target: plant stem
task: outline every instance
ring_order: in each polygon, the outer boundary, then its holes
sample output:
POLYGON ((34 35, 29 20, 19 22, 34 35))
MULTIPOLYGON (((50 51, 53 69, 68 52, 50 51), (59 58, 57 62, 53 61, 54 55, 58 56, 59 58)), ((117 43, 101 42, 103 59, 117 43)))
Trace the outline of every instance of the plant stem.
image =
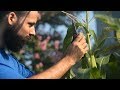
POLYGON ((88 31, 87 34, 87 41, 90 53, 88 54, 91 54, 91 50, 90 37, 89 29, 88 16, 88 11, 86 11, 86 27, 88 31))
POLYGON ((91 67, 94 68, 94 67, 97 68, 95 57, 92 53, 91 57, 90 61, 91 59, 91 67))
POLYGON ((89 15, 88 16, 88 11, 86 11, 86 27, 88 31, 87 36, 87 41, 89 49, 89 52, 88 52, 90 56, 90 60, 88 57, 88 62, 90 67, 92 68, 96 67, 97 69, 97 67, 94 55, 92 54, 91 49, 90 37, 89 28, 89 23, 88 19, 89 15))

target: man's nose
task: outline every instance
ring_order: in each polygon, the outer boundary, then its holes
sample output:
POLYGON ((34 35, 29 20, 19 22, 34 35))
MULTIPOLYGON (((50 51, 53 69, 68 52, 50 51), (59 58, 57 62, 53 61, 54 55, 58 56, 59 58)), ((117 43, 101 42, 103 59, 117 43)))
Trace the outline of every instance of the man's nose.
POLYGON ((30 35, 34 35, 35 37, 36 34, 35 29, 31 29, 33 30, 30 30, 30 35))

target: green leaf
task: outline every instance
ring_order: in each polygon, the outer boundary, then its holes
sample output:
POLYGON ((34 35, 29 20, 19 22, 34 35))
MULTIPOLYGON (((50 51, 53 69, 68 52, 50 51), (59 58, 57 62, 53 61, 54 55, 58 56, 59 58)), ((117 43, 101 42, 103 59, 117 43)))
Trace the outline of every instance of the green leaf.
POLYGON ((103 71, 98 70, 100 69, 94 68, 87 68, 85 69, 79 68, 77 73, 76 76, 77 78, 82 79, 105 79, 106 77, 106 73, 103 71))
POLYGON ((85 69, 79 68, 77 74, 77 78, 82 79, 89 79, 90 75, 90 73, 89 73, 91 68, 87 68, 85 69))
POLYGON ((101 77, 102 79, 106 79, 106 72, 105 71, 101 71, 101 77))
POLYGON ((106 55, 108 56, 101 56, 100 58, 96 58, 96 62, 98 63, 100 70, 103 64, 104 65, 108 63, 109 63, 109 61, 110 55, 106 55))
POLYGON ((100 14, 96 14, 95 17, 99 19, 103 22, 105 23, 109 23, 109 17, 105 15, 100 14))
POLYGON ((107 73, 107 78, 110 79, 120 79, 120 64, 118 64, 118 62, 114 60, 115 61, 109 62, 107 66, 108 66, 108 70, 106 71, 107 73))
POLYGON ((70 79, 74 78, 76 76, 73 71, 74 70, 70 69, 70 79))
MULTIPOLYGON (((98 53, 96 52, 100 50, 101 50, 101 49, 103 46, 106 40, 107 39, 111 39, 112 38, 116 39, 116 37, 105 37, 105 38, 100 41, 99 40, 98 47, 94 50, 94 54, 98 53)), ((107 48, 107 47, 106 46, 106 48, 107 48)), ((100 51, 100 52, 101 52, 102 51, 100 51)))
POLYGON ((118 52, 114 52, 113 54, 117 60, 119 60, 120 63, 120 53, 118 52))
POLYGON ((87 25, 80 22, 75 23, 78 25, 76 26, 82 27, 85 31, 87 34, 89 32, 87 28, 87 25))
POLYGON ((117 19, 116 21, 116 19, 109 16, 105 15, 96 14, 95 17, 99 19, 106 24, 112 28, 112 29, 117 31, 120 30, 120 25, 119 27, 120 23, 120 21, 119 23, 117 19))
POLYGON ((88 62, 89 57, 86 57, 87 55, 86 56, 82 58, 81 63, 82 68, 84 68, 84 69, 89 67, 90 65, 89 64, 89 60, 88 62))
POLYGON ((95 68, 93 67, 97 68, 96 61, 96 59, 94 55, 91 55, 90 62, 92 68, 95 68))
POLYGON ((117 40, 120 44, 120 30, 119 32, 117 31, 115 32, 117 40))
POLYGON ((92 68, 90 71, 90 79, 102 79, 101 73, 99 69, 96 68, 92 68))
POLYGON ((65 51, 72 41, 73 37, 73 33, 74 27, 72 24, 71 27, 70 25, 67 31, 67 34, 64 40, 63 45, 63 51, 65 51))
POLYGON ((103 38, 105 39, 101 40, 101 42, 98 42, 98 46, 97 49, 99 49, 104 45, 105 41, 107 38, 103 38))
POLYGON ((98 42, 97 37, 95 33, 94 30, 89 30, 90 34, 93 36, 96 46, 98 46, 97 40, 98 42))
POLYGON ((120 49, 120 45, 118 44, 112 44, 111 46, 107 46, 99 50, 95 53, 95 56, 102 55, 110 54, 119 50, 120 49))

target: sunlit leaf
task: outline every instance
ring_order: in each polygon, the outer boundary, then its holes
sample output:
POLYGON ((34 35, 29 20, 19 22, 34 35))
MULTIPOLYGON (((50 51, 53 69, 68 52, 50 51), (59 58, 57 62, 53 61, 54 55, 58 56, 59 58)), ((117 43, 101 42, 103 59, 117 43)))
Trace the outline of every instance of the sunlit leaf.
POLYGON ((93 68, 97 68, 96 61, 96 59, 94 55, 91 55, 90 61, 92 69, 93 68))
POLYGON ((116 37, 118 42, 120 43, 120 32, 116 31, 116 37))
POLYGON ((74 70, 70 69, 70 79, 74 78, 76 76, 73 71, 74 70))
POLYGON ((99 64, 100 70, 103 64, 104 65, 108 63, 109 61, 110 55, 106 56, 101 56, 100 58, 96 58, 96 62, 99 64))

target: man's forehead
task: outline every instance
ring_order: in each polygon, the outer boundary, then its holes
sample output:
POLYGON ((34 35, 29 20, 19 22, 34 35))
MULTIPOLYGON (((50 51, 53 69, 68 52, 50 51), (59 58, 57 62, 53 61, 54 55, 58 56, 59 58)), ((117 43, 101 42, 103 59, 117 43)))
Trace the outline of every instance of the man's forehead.
POLYGON ((30 11, 27 17, 29 19, 33 19, 37 20, 37 21, 41 19, 41 14, 37 11, 30 11))

